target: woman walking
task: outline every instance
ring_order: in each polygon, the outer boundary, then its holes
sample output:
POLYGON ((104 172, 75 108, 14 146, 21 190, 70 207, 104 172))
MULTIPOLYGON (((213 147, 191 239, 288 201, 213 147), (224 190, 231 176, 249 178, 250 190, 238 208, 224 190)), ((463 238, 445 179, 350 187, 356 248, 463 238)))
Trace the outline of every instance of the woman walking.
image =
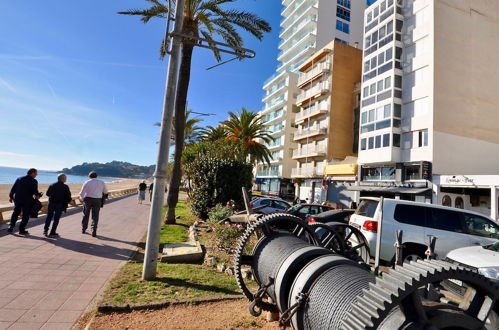
POLYGON ((147 188, 145 181, 143 181, 139 184, 138 189, 138 204, 142 204, 145 199, 145 192, 147 188))

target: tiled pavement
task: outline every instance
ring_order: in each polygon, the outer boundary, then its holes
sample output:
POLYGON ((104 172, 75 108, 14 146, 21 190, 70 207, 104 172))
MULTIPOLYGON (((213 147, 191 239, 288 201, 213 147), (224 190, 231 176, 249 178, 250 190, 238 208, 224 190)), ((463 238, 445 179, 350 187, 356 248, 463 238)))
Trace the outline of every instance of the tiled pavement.
POLYGON ((146 231, 149 209, 149 205, 137 205, 136 198, 132 196, 106 204, 101 211, 97 237, 81 234, 81 212, 62 217, 57 231, 62 237, 55 239, 43 237, 43 218, 32 223, 27 227, 31 235, 24 237, 17 235, 7 235, 6 230, 0 230, 0 329, 70 329, 104 286, 113 273, 128 259, 135 249, 135 244, 146 231))

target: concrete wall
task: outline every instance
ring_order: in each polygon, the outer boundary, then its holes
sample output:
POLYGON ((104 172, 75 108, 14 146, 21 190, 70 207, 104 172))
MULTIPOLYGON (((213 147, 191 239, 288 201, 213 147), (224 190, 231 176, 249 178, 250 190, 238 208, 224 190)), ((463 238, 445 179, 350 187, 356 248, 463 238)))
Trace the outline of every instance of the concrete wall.
POLYGON ((434 118, 434 173, 499 174, 499 74, 499 0, 437 0, 435 4, 435 85, 434 118))
POLYGON ((362 68, 362 51, 353 47, 344 44, 340 42, 334 41, 334 52, 332 64, 333 71, 331 83, 332 89, 330 104, 329 134, 328 153, 328 160, 337 159, 343 159, 348 156, 354 155, 352 148, 353 144, 354 101, 353 94, 355 84, 361 80, 362 68))

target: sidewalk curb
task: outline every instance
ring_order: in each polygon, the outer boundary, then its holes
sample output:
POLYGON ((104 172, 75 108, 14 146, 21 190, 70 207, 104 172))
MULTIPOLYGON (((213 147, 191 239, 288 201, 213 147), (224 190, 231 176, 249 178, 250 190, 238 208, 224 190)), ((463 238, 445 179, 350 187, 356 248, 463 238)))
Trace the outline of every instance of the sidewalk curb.
POLYGON ((180 300, 168 300, 161 302, 157 302, 136 304, 128 305, 130 304, 118 305, 101 305, 97 307, 97 311, 102 314, 119 313, 126 313, 134 311, 152 310, 156 310, 179 305, 194 305, 217 302, 225 301, 238 300, 245 297, 241 294, 239 295, 231 295, 223 297, 213 298, 190 299, 180 300))

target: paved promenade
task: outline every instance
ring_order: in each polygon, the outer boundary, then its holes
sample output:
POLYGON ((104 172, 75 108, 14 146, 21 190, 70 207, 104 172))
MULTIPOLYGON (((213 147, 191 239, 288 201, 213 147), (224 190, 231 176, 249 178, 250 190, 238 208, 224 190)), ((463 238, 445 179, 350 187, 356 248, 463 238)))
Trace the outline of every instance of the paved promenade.
POLYGON ((135 244, 146 232, 149 209, 149 204, 137 205, 136 196, 132 196, 106 204, 101 211, 97 237, 81 234, 81 211, 61 218, 58 230, 61 237, 56 239, 46 238, 42 235, 45 216, 27 226, 31 235, 24 237, 17 235, 18 225, 14 235, 8 235, 5 229, 0 231, 0 329, 70 329, 111 277, 129 257, 135 249, 135 244))

